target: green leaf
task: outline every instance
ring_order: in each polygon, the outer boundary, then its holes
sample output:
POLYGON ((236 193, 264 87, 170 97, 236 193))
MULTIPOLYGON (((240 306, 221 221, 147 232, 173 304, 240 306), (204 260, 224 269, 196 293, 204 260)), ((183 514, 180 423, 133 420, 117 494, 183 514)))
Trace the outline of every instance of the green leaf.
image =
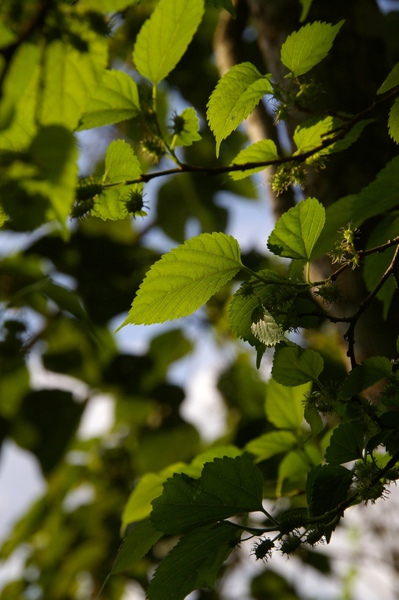
POLYGON ((273 379, 285 386, 294 387, 310 381, 317 381, 324 367, 324 362, 322 357, 317 351, 308 349, 303 349, 298 346, 292 347, 283 347, 276 350, 273 363, 272 374, 273 379))
POLYGON ((239 542, 239 534, 237 529, 226 523, 220 523, 198 528, 184 536, 162 561, 158 567, 150 583, 148 590, 148 600, 184 600, 189 593, 196 589, 203 587, 211 587, 215 581, 219 570, 233 549, 239 542))
POLYGON ((182 57, 191 41, 201 21, 204 10, 204 0, 190 0, 189 4, 186 0, 173 0, 173 6, 169 0, 160 0, 150 18, 145 22, 138 35, 133 52, 133 61, 138 72, 156 85, 169 74, 176 66, 182 57))
POLYGON ((281 453, 285 453, 296 447, 297 443, 297 438, 291 431, 272 431, 252 440, 246 445, 245 449, 252 454, 256 456, 256 462, 259 462, 281 453))
POLYGON ((309 473, 307 485, 307 492, 310 515, 313 517, 320 516, 329 511, 334 509, 342 502, 346 499, 352 480, 352 472, 342 466, 330 465, 318 465, 309 473))
POLYGON ((153 501, 153 510, 150 518, 153 525, 159 530, 169 534, 178 534, 195 527, 247 512, 262 510, 262 495, 263 483, 261 473, 251 460, 244 456, 239 456, 235 458, 224 457, 205 464, 200 479, 196 480, 184 474, 176 474, 165 482, 163 494, 153 501))
POLYGON ((104 72, 101 84, 92 89, 87 105, 80 122, 78 130, 79 131, 116 123, 135 117, 140 111, 139 99, 137 86, 133 78, 121 71, 113 70, 104 72))
POLYGON ((286 67, 297 77, 306 73, 326 57, 331 48, 335 38, 344 22, 343 20, 335 25, 321 22, 316 22, 306 25, 297 31, 288 36, 281 49, 281 60, 286 67))
MULTIPOLYGON (((322 143, 330 139, 327 133, 332 132, 332 137, 337 134, 337 128, 344 125, 344 121, 335 117, 328 116, 323 118, 313 117, 298 125, 294 133, 294 141, 297 147, 295 154, 300 154, 309 151, 322 145, 322 143)), ((357 140, 366 126, 374 121, 369 119, 360 121, 354 125, 350 131, 341 139, 319 151, 318 155, 323 156, 331 153, 345 150, 357 140)), ((311 161, 312 157, 307 160, 311 161)))
POLYGON ((234 19, 236 18, 236 12, 231 0, 206 0, 206 5, 211 6, 217 8, 221 7, 227 10, 234 19))
POLYGON ((302 4, 302 9, 299 21, 302 22, 306 20, 308 14, 312 4, 313 0, 300 0, 301 6, 302 4))
POLYGON ((377 90, 377 94, 382 94, 399 85, 399 61, 392 69, 387 77, 381 85, 379 89, 377 90))
POLYGON ((282 215, 268 239, 267 246, 275 254, 285 257, 310 260, 311 254, 314 246, 322 231, 325 221, 325 209, 316 198, 309 198, 302 201, 282 215))
POLYGON ((29 194, 40 194, 47 198, 66 235, 65 222, 69 214, 74 200, 77 175, 77 150, 75 140, 72 133, 62 126, 50 126, 41 129, 33 141, 28 152, 33 164, 38 167, 34 177, 21 179, 20 184, 29 194))
POLYGON ((326 450, 325 459, 329 464, 336 465, 355 460, 360 459, 362 456, 364 444, 364 430, 362 424, 358 421, 353 421, 339 425, 334 430, 330 440, 330 444, 326 450))
POLYGON ((199 454, 195 458, 189 465, 181 462, 170 465, 164 469, 159 473, 147 473, 141 477, 125 505, 122 517, 122 530, 124 530, 130 523, 144 519, 150 515, 152 508, 151 502, 156 498, 161 495, 165 481, 175 473, 184 473, 194 478, 200 477, 204 464, 212 460, 217 457, 229 456, 234 457, 240 455, 241 451, 233 446, 219 446, 199 454))
POLYGON ((304 417, 304 398, 306 393, 310 391, 310 384, 306 384, 294 387, 287 387, 279 383, 272 378, 267 387, 265 410, 267 419, 276 427, 280 429, 292 429, 296 430, 302 426, 304 417))
POLYGON ((273 91, 269 75, 262 75, 252 63, 244 62, 233 67, 220 79, 208 102, 207 119, 216 140, 216 156, 219 156, 220 143, 237 128, 243 120, 247 118, 264 95, 273 91))
POLYGON ((394 141, 399 145, 399 98, 396 99, 392 106, 390 110, 389 116, 388 123, 389 134, 394 141))
POLYGON ((281 328, 269 312, 264 308, 259 318, 254 321, 251 325, 251 332, 260 342, 266 346, 271 347, 282 341, 285 337, 281 328))
POLYGON ((165 255, 151 267, 139 289, 127 319, 120 327, 130 323, 139 324, 152 324, 189 315, 199 308, 226 283, 231 280, 242 267, 238 242, 232 237, 222 233, 202 234, 189 240, 165 255))
POLYGON ((262 270, 257 274, 263 279, 270 282, 268 284, 263 282, 254 277, 240 287, 234 295, 229 306, 229 312, 230 326, 234 334, 254 346, 259 346, 259 340, 254 335, 251 329, 254 317, 259 308, 259 304, 266 304, 273 296, 275 292, 279 287, 281 283, 287 284, 287 278, 281 276, 270 270, 262 270))
MULTIPOLYGON (((395 246, 383 252, 370 254, 366 257, 364 262, 363 275, 367 288, 370 292, 374 289, 389 266, 394 256, 395 246)), ((389 213, 385 218, 381 219, 372 232, 367 242, 366 250, 378 246, 389 240, 394 238, 399 235, 399 217, 394 217, 389 213)), ((376 297, 383 303, 383 318, 387 319, 389 310, 395 293, 396 287, 394 278, 389 278, 378 292, 376 297)))
POLYGON ((143 558, 154 544, 162 537, 163 533, 154 529, 148 518, 136 524, 127 534, 119 550, 111 570, 110 575, 119 573, 131 569, 133 565, 143 558))
POLYGON ((82 53, 60 40, 53 40, 46 48, 43 93, 40 104, 40 122, 44 125, 60 124, 72 130, 76 128, 86 106, 90 89, 98 85, 100 77, 100 68, 106 65, 106 49, 99 57, 93 52, 82 53))
POLYGON ((126 185, 126 181, 139 179, 141 172, 140 164, 130 145, 122 140, 117 140, 112 142, 108 147, 105 160, 105 172, 101 182, 104 187, 102 192, 94 197, 94 205, 91 211, 91 215, 99 217, 104 220, 109 219, 114 220, 126 218, 129 214, 126 204, 130 197, 131 192, 141 190, 141 184, 134 184, 126 185), (110 185, 115 186, 107 188, 110 185))
POLYGON ((345 399, 349 398, 363 391, 369 387, 392 375, 392 365, 389 359, 385 357, 374 357, 369 359, 364 360, 361 365, 354 367, 345 380, 341 389, 341 397, 345 399))
MULTIPOLYGON (((254 162, 263 162, 278 159, 279 157, 275 143, 271 139, 266 139, 257 142, 241 150, 237 156, 232 161, 231 165, 243 165, 254 162)), ((268 167, 262 166, 250 169, 239 171, 233 171, 229 173, 233 180, 237 180, 245 178, 255 173, 256 173, 261 171, 268 167)))
POLYGON ((183 111, 180 115, 176 115, 173 119, 174 125, 174 135, 171 136, 171 140, 174 140, 174 146, 189 146, 193 143, 202 139, 199 133, 199 120, 195 108, 190 107, 183 110, 183 111))
POLYGON ((304 417, 306 421, 310 426, 312 435, 315 436, 319 434, 323 430, 324 424, 323 426, 323 421, 319 413, 316 408, 312 407, 305 406, 304 413, 304 417))

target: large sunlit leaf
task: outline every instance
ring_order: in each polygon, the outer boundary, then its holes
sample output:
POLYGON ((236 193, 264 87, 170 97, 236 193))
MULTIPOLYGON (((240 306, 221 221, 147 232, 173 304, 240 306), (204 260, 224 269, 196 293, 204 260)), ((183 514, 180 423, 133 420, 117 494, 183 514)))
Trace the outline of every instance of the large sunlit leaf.
MULTIPOLYGON (((331 138, 328 133, 333 132, 332 137, 336 135, 340 132, 339 127, 345 124, 342 120, 335 117, 328 116, 323 118, 315 117, 311 118, 298 125, 293 136, 297 149, 296 154, 300 154, 319 147, 331 138)), ((318 151, 318 155, 324 155, 344 150, 351 146, 359 137, 366 126, 372 122, 371 118, 357 122, 352 128, 344 137, 318 151)))
POLYGON ((310 260, 311 254, 314 246, 322 231, 325 221, 325 209, 316 198, 309 198, 302 201, 282 215, 268 239, 268 248, 275 254, 285 257, 310 260))
POLYGON ((182 245, 162 256, 160 260, 151 267, 141 285, 128 316, 121 327, 130 323, 137 324, 152 324, 189 315, 199 308, 226 283, 231 280, 242 267, 238 243, 233 237, 222 233, 202 234, 188 240, 182 245))
POLYGON ((79 126, 79 130, 83 130, 112 124, 129 119, 137 115, 140 109, 137 85, 132 77, 121 71, 112 70, 104 72, 102 82, 91 90, 90 96, 79 126))
POLYGON ((244 62, 234 66, 220 79, 208 102, 207 117, 209 125, 216 139, 216 155, 218 156, 221 142, 237 128, 243 120, 247 118, 264 95, 272 92, 272 88, 269 75, 262 75, 252 63, 244 62))
MULTIPOLYGON (((274 160, 279 158, 276 146, 272 139, 266 139, 257 142, 241 150, 237 156, 233 160, 231 164, 234 165, 243 165, 254 162, 264 162, 274 160)), ((263 166, 245 170, 231 171, 230 176, 235 180, 243 179, 268 167, 263 166)))
POLYGON ((263 484, 261 472, 246 456, 239 456, 235 458, 224 457, 205 464, 200 479, 194 479, 184 474, 174 476, 165 482, 162 495, 153 501, 153 510, 150 517, 151 521, 155 528, 166 533, 175 534, 182 533, 194 527, 213 522, 243 513, 262 510, 262 494, 263 484))
POLYGON ((279 348, 275 352, 272 371, 272 376, 276 381, 284 386, 295 387, 310 381, 317 381, 324 367, 324 362, 322 357, 317 351, 309 349, 303 349, 298 346, 292 346, 279 348))
POLYGON ((204 10, 204 0, 173 0, 173 4, 168 0, 160 0, 150 18, 145 22, 138 35, 133 52, 133 61, 138 72, 156 85, 169 74, 176 66, 182 57, 191 41, 201 21, 204 10))
POLYGON ((230 524, 224 523, 218 523, 198 528, 183 537, 179 542, 160 563, 150 583, 147 594, 149 600, 184 600, 193 590, 204 587, 210 587, 214 584, 219 570, 240 539, 240 532, 230 524))
POLYGON ((106 56, 106 49, 98 55, 93 52, 82 53, 61 40, 54 40, 46 47, 45 58, 44 80, 40 108, 40 121, 43 125, 58 124, 68 127, 72 130, 76 128, 87 103, 90 90, 99 84, 101 67, 105 66, 106 56))
POLYGON ((302 28, 288 36, 281 49, 281 58, 282 62, 296 77, 305 74, 327 56, 331 48, 335 38, 345 21, 341 21, 335 25, 322 22, 316 22, 303 26, 302 28))

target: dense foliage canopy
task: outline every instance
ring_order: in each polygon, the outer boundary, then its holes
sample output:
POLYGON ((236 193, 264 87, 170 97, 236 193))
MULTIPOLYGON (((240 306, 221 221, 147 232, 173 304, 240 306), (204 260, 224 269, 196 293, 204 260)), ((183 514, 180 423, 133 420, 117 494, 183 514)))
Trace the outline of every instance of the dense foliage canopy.
MULTIPOLYGON (((0 290, 2 329, 0 344, 0 442, 11 441, 35 455, 46 481, 46 491, 14 527, 0 549, 3 560, 25 547, 25 562, 20 574, 3 589, 2 598, 68 600, 86 598, 121 599, 132 582, 152 600, 182 600, 195 589, 199 598, 228 598, 229 577, 246 561, 259 561, 264 568, 247 582, 253 598, 301 598, 267 560, 278 552, 326 574, 332 566, 316 545, 330 541, 354 505, 379 502, 399 475, 398 287, 399 283, 399 9, 384 12, 374 1, 250 0, 3 0, 0 9, 0 290), (205 338, 208 351, 221 356, 217 387, 226 416, 219 437, 209 442, 184 415, 185 387, 172 373, 190 369, 190 357, 205 338), (235 204, 248 205, 267 202, 276 222, 264 225, 264 251, 246 249, 228 231, 235 204), (83 418, 103 393, 112 400, 114 418, 106 433, 92 438, 81 432, 83 418), (177 324, 147 329, 146 346, 132 350, 139 327, 177 320, 177 324)), ((215 416, 204 401, 209 421, 215 416)))

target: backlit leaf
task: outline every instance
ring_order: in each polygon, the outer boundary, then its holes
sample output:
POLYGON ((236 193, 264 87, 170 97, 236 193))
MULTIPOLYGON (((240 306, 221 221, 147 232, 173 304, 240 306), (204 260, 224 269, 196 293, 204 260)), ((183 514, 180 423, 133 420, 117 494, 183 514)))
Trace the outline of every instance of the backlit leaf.
POLYGON ((163 533, 154 529, 148 518, 135 525, 127 534, 119 550, 111 570, 110 575, 115 574, 132 568, 132 566, 145 556, 152 546, 162 537, 163 533))
POLYGON ((364 432, 362 424, 358 421, 351 421, 353 422, 343 423, 334 429, 332 436, 330 440, 330 444, 326 450, 325 459, 330 464, 336 465, 355 460, 361 458, 364 444, 364 432))
POLYGON ((103 191, 94 197, 94 204, 91 214, 104 220, 109 219, 114 220, 126 218, 129 214, 126 203, 129 198, 132 191, 137 191, 141 189, 141 184, 134 184, 126 185, 126 181, 138 179, 141 173, 141 169, 140 164, 130 145, 122 140, 112 141, 108 148, 105 161, 105 172, 102 179, 103 191), (112 184, 112 187, 107 188, 106 186, 112 184))
POLYGON ((352 472, 344 467, 336 465, 318 465, 309 473, 307 485, 307 492, 309 508, 311 516, 319 516, 327 512, 336 508, 340 503, 346 499, 352 480, 352 472))
POLYGON ((396 99, 392 106, 390 110, 389 116, 388 123, 389 134, 394 141, 399 144, 399 98, 396 99))
POLYGON ((207 119, 216 140, 216 155, 218 156, 221 142, 237 128, 243 120, 247 118, 264 95, 272 92, 272 88, 269 75, 262 75, 252 63, 244 62, 234 66, 220 79, 208 102, 207 119))
POLYGON ((260 462, 278 454, 287 452, 295 447, 297 443, 297 438, 291 431, 272 431, 250 441, 245 447, 247 451, 256 456, 256 462, 260 462))
POLYGON ((242 266, 239 247, 237 241, 232 237, 222 233, 214 233, 201 235, 188 240, 182 245, 163 255, 159 261, 154 264, 148 272, 133 302, 129 315, 121 327, 129 323, 140 324, 160 323, 169 319, 173 319, 189 315, 199 308, 240 270, 242 266))
POLYGON ((304 402, 305 394, 310 391, 310 384, 306 384, 294 387, 287 387, 279 383, 272 378, 267 387, 265 410, 267 419, 276 427, 280 429, 297 429, 301 427, 304 419, 304 402))
POLYGON ((322 357, 317 351, 309 349, 303 349, 298 346, 277 348, 274 358, 272 372, 272 376, 276 381, 284 386, 294 387, 310 381, 317 381, 324 367, 324 362, 322 357))
POLYGON ((302 201, 282 215, 276 224, 268 239, 268 248, 275 254, 285 257, 310 260, 311 254, 314 246, 322 231, 325 221, 325 209, 316 198, 309 198, 302 201))
POLYGON ((201 136, 199 133, 199 119, 194 108, 191 107, 184 109, 182 113, 173 119, 175 124, 179 118, 181 122, 179 129, 176 133, 176 137, 174 139, 173 133, 171 139, 175 141, 175 146, 190 146, 193 142, 201 140, 201 136))
POLYGON ((137 86, 133 78, 121 71, 113 70, 104 72, 101 84, 92 88, 86 108, 79 125, 79 130, 83 130, 112 124, 129 119, 137 115, 140 110, 139 100, 137 86))
POLYGON ((194 479, 184 474, 174 476, 166 481, 162 495, 153 501, 153 509, 150 518, 154 526, 161 531, 172 534, 181 533, 195 527, 247 512, 262 510, 262 495, 263 485, 262 476, 258 468, 246 456, 239 456, 235 458, 224 457, 205 464, 200 479, 194 479))
POLYGON ((196 589, 203 587, 210 587, 214 584, 219 570, 235 546, 239 543, 240 535, 237 529, 226 523, 218 523, 199 528, 182 537, 178 543, 160 563, 151 581, 147 592, 149 600, 184 600, 189 593, 196 589))
POLYGON ((390 72, 387 77, 381 85, 376 94, 382 94, 399 85, 399 62, 395 64, 395 65, 390 72))
POLYGON ((150 18, 145 22, 138 35, 133 52, 133 61, 138 72, 156 85, 169 74, 176 66, 182 57, 191 41, 201 21, 204 10, 204 0, 198 0, 173 0, 173 4, 168 0, 160 0, 150 18))
MULTIPOLYGON (((279 157, 275 143, 271 139, 266 139, 257 142, 241 150, 231 163, 233 165, 243 165, 254 162, 263 162, 278 159, 279 157)), ((263 166, 240 171, 231 171, 230 176, 235 180, 243 179, 268 167, 263 166)))
POLYGON ((341 21, 335 25, 322 22, 316 22, 306 25, 297 31, 288 36, 281 49, 281 59, 284 65, 297 77, 306 73, 326 57, 331 48, 335 38, 345 21, 341 21))

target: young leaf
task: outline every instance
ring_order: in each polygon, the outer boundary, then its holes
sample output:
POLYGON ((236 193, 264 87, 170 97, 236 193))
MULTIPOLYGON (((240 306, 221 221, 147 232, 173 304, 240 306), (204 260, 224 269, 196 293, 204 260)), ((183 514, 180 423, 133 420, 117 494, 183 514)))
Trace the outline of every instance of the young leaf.
POLYGON ((113 183, 115 187, 106 188, 94 198, 94 204, 91 214, 105 220, 109 219, 114 220, 123 219, 130 215, 126 204, 132 192, 141 189, 141 184, 136 184, 126 185, 125 181, 139 179, 141 172, 140 164, 130 145, 122 140, 112 141, 108 148, 105 161, 105 171, 102 181, 103 187, 113 183))
POLYGON ((323 421, 319 413, 316 408, 306 406, 304 412, 304 417, 306 421, 309 425, 311 429, 312 435, 315 436, 319 434, 323 430, 324 424, 323 426, 323 421))
MULTIPOLYGON (((241 150, 231 163, 231 165, 243 165, 254 162, 263 162, 278 159, 279 157, 275 143, 271 139, 266 139, 257 142, 241 150)), ((234 171, 230 172, 230 176, 235 180, 243 179, 268 167, 262 166, 250 169, 239 171, 234 171)))
POLYGON ((285 257, 310 260, 311 254, 314 246, 322 231, 325 221, 325 209, 316 198, 309 198, 302 201, 282 215, 268 239, 267 246, 275 254, 285 257))
POLYGON ((162 532, 155 530, 148 518, 135 525, 127 534, 119 550, 111 570, 110 575, 119 573, 126 570, 131 569, 133 565, 146 555, 150 548, 163 536, 162 532))
POLYGON ((364 360, 361 365, 355 367, 349 374, 342 385, 341 394, 342 398, 347 399, 359 393, 392 374, 392 366, 390 360, 386 357, 375 357, 364 360))
POLYGON ((257 467, 245 456, 239 456, 235 458, 224 457, 205 464, 200 479, 196 480, 184 474, 174 476, 165 482, 163 494, 153 501, 153 509, 150 519, 155 528, 166 533, 175 534, 182 533, 194 527, 213 522, 243 513, 262 510, 262 493, 263 485, 261 473, 257 467))
POLYGON ((297 443, 297 438, 291 431, 272 431, 252 440, 246 445, 245 449, 252 454, 256 456, 256 462, 259 462, 281 453, 285 453, 296 447, 297 443))
POLYGON ((267 388, 265 410, 267 419, 276 427, 280 429, 291 429, 295 430, 301 427, 304 419, 304 398, 306 393, 310 391, 310 386, 308 383, 294 387, 287 387, 279 383, 272 378, 268 384, 267 388))
POLYGON ((302 4, 302 9, 299 21, 302 23, 306 18, 311 7, 313 0, 300 0, 301 6, 302 4))
POLYGON ((210 587, 214 584, 218 572, 224 562, 235 546, 239 543, 240 535, 239 531, 231 525, 226 523, 219 523, 198 528, 181 538, 179 542, 160 563, 150 583, 148 590, 148 600, 182 600, 194 590, 203 587, 210 587))
POLYGON ((399 145, 399 98, 396 99, 392 106, 390 110, 389 116, 388 123, 389 134, 394 141, 399 145))
POLYGON ((326 450, 325 458, 328 463, 333 465, 337 465, 361 458, 364 445, 364 430, 362 424, 358 421, 352 421, 340 425, 334 429, 332 436, 330 440, 330 444, 326 450))
POLYGON ((104 72, 101 85, 93 87, 88 103, 79 125, 79 131, 116 123, 135 117, 140 111, 139 99, 137 86, 133 78, 121 71, 112 70, 104 72))
POLYGON ((327 512, 336 508, 342 502, 346 499, 352 480, 352 472, 342 466, 332 465, 318 465, 309 473, 307 485, 307 492, 310 515, 314 517, 322 515, 327 512))
POLYGON ((237 128, 243 120, 247 118, 264 95, 273 92, 269 76, 261 75, 257 69, 252 63, 244 62, 233 67, 221 78, 210 97, 208 104, 207 117, 209 125, 216 139, 216 156, 218 156, 221 142, 237 128))
POLYGON ((272 372, 273 379, 285 386, 294 387, 310 381, 317 381, 324 367, 324 362, 322 357, 317 351, 308 349, 303 349, 298 346, 290 347, 277 348, 274 358, 272 372))
POLYGON ((297 31, 288 36, 281 49, 281 60, 286 67, 297 77, 306 73, 326 57, 331 48, 335 38, 344 22, 343 20, 335 25, 321 22, 316 22, 306 25, 297 31))
POLYGON ((164 256, 151 267, 139 289, 129 314, 122 326, 130 323, 141 324, 161 323, 167 320, 189 315, 199 308, 226 283, 231 280, 242 267, 238 242, 232 237, 222 233, 202 234, 187 241, 164 256))
POLYGON ((153 84, 157 84, 167 76, 176 66, 187 49, 201 21, 204 10, 204 0, 173 0, 173 4, 168 0, 160 0, 149 19, 145 22, 138 35, 133 52, 133 61, 138 72, 143 76, 150 80, 153 84))
POLYGON ((244 283, 234 295, 229 307, 229 313, 230 325, 233 333, 238 337, 248 342, 254 346, 259 346, 259 340, 254 335, 251 330, 254 312, 259 309, 259 303, 266 304, 271 301, 274 302, 274 295, 279 288, 281 283, 286 284, 287 278, 281 276, 270 270, 262 270, 257 274, 269 283, 264 283, 253 276, 247 283, 244 283))
POLYGON ((171 140, 174 140, 174 146, 190 146, 194 142, 202 139, 199 133, 199 119, 194 108, 190 107, 183 110, 183 111, 180 115, 176 115, 173 119, 173 132, 171 140))
POLYGON ((282 341, 285 337, 283 332, 270 313, 265 309, 263 309, 262 316, 251 324, 251 330, 253 334, 260 342, 266 346, 271 347, 282 341))
POLYGON ((399 85, 399 62, 394 66, 389 74, 380 87, 377 91, 377 94, 382 94, 386 92, 399 85))

